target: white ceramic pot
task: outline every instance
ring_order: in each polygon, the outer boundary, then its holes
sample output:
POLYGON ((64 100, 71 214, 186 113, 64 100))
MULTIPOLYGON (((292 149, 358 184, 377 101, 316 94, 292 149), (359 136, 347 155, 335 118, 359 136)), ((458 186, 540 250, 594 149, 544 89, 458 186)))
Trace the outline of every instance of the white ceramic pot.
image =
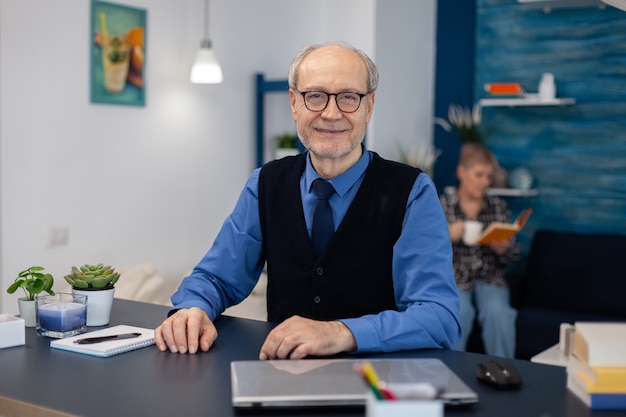
POLYGON ((74 294, 87 296, 87 326, 103 326, 109 324, 112 305, 114 296, 115 288, 103 290, 85 290, 71 289, 74 294))
POLYGON ((24 319, 26 327, 35 327, 36 323, 35 300, 29 300, 26 298, 18 298, 18 306, 21 318, 24 319))
POLYGON ((288 156, 298 155, 299 154, 299 150, 295 148, 277 148, 275 152, 275 159, 281 159, 288 156))

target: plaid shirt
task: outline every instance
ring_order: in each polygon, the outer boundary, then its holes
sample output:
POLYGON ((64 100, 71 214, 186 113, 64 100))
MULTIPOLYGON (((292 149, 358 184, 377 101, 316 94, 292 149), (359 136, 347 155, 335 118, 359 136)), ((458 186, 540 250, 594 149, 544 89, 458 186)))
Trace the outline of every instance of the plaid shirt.
MULTIPOLYGON (((507 286, 504 277, 507 266, 520 258, 520 247, 515 237, 513 237, 508 252, 501 256, 492 251, 488 246, 477 245, 473 246, 467 246, 461 240, 452 243, 453 251, 453 261, 456 283, 459 289, 470 291, 474 289, 477 279, 487 283, 503 287, 507 286)), ((484 228, 493 221, 506 222, 512 222, 511 213, 505 201, 499 198, 487 195, 484 200, 480 211, 476 220, 480 221, 484 228)), ((467 216, 460 208, 456 189, 446 192, 439 197, 448 223, 452 223, 458 220, 468 220, 467 216)))

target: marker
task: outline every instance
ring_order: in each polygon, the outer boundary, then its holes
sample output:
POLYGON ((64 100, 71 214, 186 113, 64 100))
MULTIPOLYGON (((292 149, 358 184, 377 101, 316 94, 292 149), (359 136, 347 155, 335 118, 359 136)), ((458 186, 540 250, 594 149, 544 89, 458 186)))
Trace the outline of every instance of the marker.
POLYGON ((354 369, 358 374, 362 376, 366 383, 370 388, 377 399, 382 400, 395 400, 396 398, 393 392, 386 387, 380 380, 377 375, 375 370, 370 362, 365 362, 361 364, 358 363, 354 365, 354 369))

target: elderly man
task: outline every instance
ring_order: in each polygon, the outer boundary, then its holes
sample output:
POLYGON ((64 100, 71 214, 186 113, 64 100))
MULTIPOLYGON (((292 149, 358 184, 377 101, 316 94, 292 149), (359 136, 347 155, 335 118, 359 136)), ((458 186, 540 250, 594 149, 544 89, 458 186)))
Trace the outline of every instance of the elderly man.
POLYGON ((365 148, 363 141, 373 110, 379 70, 366 54, 344 43, 322 43, 306 47, 292 62, 289 72, 289 99, 299 138, 307 151, 302 154, 267 163, 251 175, 232 213, 226 220, 212 247, 172 297, 174 308, 156 331, 157 346, 162 350, 183 353, 209 350, 217 335, 213 322, 229 306, 240 302, 251 292, 266 262, 268 272, 267 304, 269 321, 279 323, 268 335, 259 353, 259 359, 291 359, 348 352, 370 352, 428 348, 452 348, 460 338, 459 305, 452 266, 452 254, 447 225, 433 182, 418 169, 383 159, 365 148))

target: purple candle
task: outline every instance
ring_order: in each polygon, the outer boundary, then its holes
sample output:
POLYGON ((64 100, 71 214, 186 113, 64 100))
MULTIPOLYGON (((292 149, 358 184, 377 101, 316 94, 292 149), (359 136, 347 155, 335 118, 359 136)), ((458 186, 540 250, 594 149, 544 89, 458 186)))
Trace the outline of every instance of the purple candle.
POLYGON ((62 332, 67 332, 86 326, 86 305, 74 302, 52 302, 45 304, 39 305, 38 311, 39 317, 39 326, 47 331, 62 332))

